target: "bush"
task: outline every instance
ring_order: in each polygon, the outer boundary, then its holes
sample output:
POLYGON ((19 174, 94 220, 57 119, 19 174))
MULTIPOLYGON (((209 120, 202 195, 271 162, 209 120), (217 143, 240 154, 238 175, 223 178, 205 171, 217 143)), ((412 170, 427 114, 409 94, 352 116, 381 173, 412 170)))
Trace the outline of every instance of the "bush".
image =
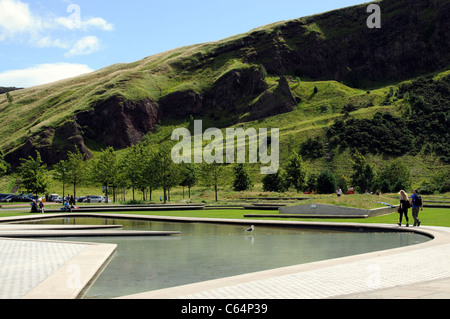
POLYGON ((387 180, 383 180, 380 185, 380 191, 383 193, 391 193, 392 191, 392 189, 389 181, 387 180))
POLYGON ((335 192, 336 188, 336 183, 334 174, 329 170, 325 170, 320 173, 317 179, 316 186, 316 190, 318 194, 331 194, 335 192))
POLYGON ((398 179, 393 189, 394 192, 401 192, 399 191, 404 190, 408 189, 408 185, 407 184, 404 180, 400 178, 401 179, 398 179))
POLYGON ((251 189, 252 185, 252 182, 246 168, 243 164, 237 164, 234 168, 234 177, 235 177, 233 185, 233 189, 236 191, 245 191, 251 189))
POLYGON ((317 138, 308 138, 308 140, 301 144, 300 150, 299 154, 306 158, 315 159, 321 158, 325 155, 324 146, 322 139, 319 137, 315 137, 317 138))
POLYGON ((287 186, 286 179, 287 181, 286 175, 283 171, 279 170, 276 174, 265 175, 262 181, 263 183, 263 190, 266 192, 282 192, 286 191, 288 187, 287 186))

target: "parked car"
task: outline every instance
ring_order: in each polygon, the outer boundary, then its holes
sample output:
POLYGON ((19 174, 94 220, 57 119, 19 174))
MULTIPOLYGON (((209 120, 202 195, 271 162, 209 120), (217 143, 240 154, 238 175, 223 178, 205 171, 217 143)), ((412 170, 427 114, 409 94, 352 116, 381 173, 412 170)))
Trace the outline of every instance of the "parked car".
POLYGON ((76 198, 76 202, 82 203, 87 201, 84 200, 86 200, 86 196, 81 196, 83 197, 78 197, 76 198))
POLYGON ((63 197, 57 196, 59 197, 54 198, 53 202, 58 203, 63 203, 63 199, 64 201, 63 197))
POLYGON ((57 194, 52 194, 48 197, 48 201, 51 202, 56 202, 54 201, 60 197, 58 194, 57 194))
POLYGON ((87 196, 85 200, 86 203, 102 203, 103 201, 103 197, 101 196, 93 195, 89 195, 91 196, 87 196))
POLYGON ((10 198, 14 195, 12 194, 0 194, 0 202, 9 202, 10 198))
POLYGON ((23 195, 12 195, 9 200, 9 202, 33 202, 34 199, 31 197, 21 194, 23 195))

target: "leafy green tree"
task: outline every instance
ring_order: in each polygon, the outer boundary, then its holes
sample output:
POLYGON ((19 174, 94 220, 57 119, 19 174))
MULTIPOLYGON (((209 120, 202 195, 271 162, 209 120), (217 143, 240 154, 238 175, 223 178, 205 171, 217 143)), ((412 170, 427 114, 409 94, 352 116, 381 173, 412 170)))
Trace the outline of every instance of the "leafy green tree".
POLYGON ((388 193, 392 192, 392 188, 390 183, 389 180, 382 180, 379 185, 379 188, 382 193, 388 193))
POLYGON ((346 178, 342 175, 336 178, 336 185, 340 187, 342 190, 344 194, 346 194, 348 190, 348 186, 346 178))
POLYGON ((154 180, 156 184, 163 189, 164 195, 164 203, 167 203, 168 193, 172 187, 179 185, 182 179, 180 170, 178 165, 173 162, 171 154, 171 148, 167 145, 163 145, 154 153, 152 158, 151 165, 153 172, 154 180))
POLYGON ((224 166, 221 164, 213 163, 211 164, 204 164, 201 169, 201 176, 203 184, 207 186, 213 186, 215 191, 215 201, 218 202, 218 188, 223 182, 224 176, 224 166))
POLYGON ((287 164, 285 168, 287 175, 288 180, 293 187, 297 190, 297 193, 304 190, 305 186, 305 181, 306 173, 303 167, 303 163, 302 158, 298 153, 294 152, 289 159, 287 164))
POLYGON ((399 159, 395 159, 395 160, 389 163, 384 163, 378 172, 377 177, 377 183, 383 193, 394 191, 398 191, 402 189, 396 189, 401 187, 406 190, 410 188, 411 184, 411 178, 409 169, 406 164, 399 159), (389 185, 389 188, 386 186, 389 185))
POLYGON ((105 187, 106 198, 108 199, 108 190, 110 186, 114 185, 115 180, 117 175, 117 158, 113 148, 109 146, 109 148, 102 150, 102 151, 98 158, 94 160, 91 170, 91 179, 94 183, 98 183, 103 187, 105 187))
POLYGON ((113 200, 115 203, 120 194, 124 202, 126 199, 126 191, 129 185, 126 176, 127 172, 126 167, 126 160, 123 158, 119 158, 117 164, 117 170, 113 185, 113 200))
POLYGON ((352 161, 353 165, 352 164, 353 173, 351 177, 352 182, 354 187, 357 192, 362 193, 368 192, 373 186, 375 175, 373 171, 373 167, 367 163, 365 158, 357 149, 353 154, 351 161, 352 161))
POLYGON ((331 194, 335 192, 336 188, 336 183, 334 174, 329 170, 328 169, 323 171, 319 174, 316 184, 316 189, 318 194, 331 194))
POLYGON ((56 180, 61 182, 63 186, 63 195, 62 193, 63 199, 65 196, 65 185, 69 183, 68 172, 68 168, 67 161, 63 160, 62 160, 54 166, 54 177, 56 180))
POLYGON ((67 181, 73 185, 73 193, 74 199, 76 196, 76 189, 78 185, 85 181, 87 176, 87 172, 83 154, 76 148, 75 152, 69 152, 65 167, 67 169, 66 174, 67 172, 67 181))
POLYGON ((184 187, 188 187, 188 195, 190 199, 191 197, 191 188, 197 184, 198 180, 198 170, 196 165, 192 163, 190 164, 182 164, 182 180, 180 184, 183 188, 183 199, 184 197, 184 187))
POLYGON ((234 168, 234 178, 233 189, 236 191, 245 191, 251 189, 252 185, 252 182, 249 174, 246 167, 242 163, 238 163, 234 168))
POLYGON ((21 180, 21 185, 29 192, 36 195, 46 193, 49 185, 47 175, 46 165, 42 161, 40 153, 36 150, 36 160, 31 156, 27 159, 21 159, 21 164, 18 170, 18 175, 21 180))
POLYGON ((289 186, 286 181, 287 180, 286 173, 283 169, 279 169, 275 174, 269 174, 264 176, 262 181, 263 185, 263 190, 266 192, 285 192, 288 188, 289 186))
POLYGON ((316 186, 317 178, 318 177, 316 173, 310 173, 308 176, 305 186, 305 189, 310 192, 312 192, 316 190, 316 186))
POLYGON ((300 151, 299 153, 305 158, 317 159, 323 157, 325 154, 323 141, 322 141, 321 137, 317 137, 315 138, 308 138, 305 142, 301 144, 300 151))
POLYGON ((149 157, 147 155, 147 150, 141 144, 130 147, 124 157, 123 170, 124 168, 124 179, 126 179, 128 185, 132 188, 133 200, 134 202, 135 198, 135 189, 142 190, 143 196, 143 200, 145 200, 145 190, 147 186, 147 181, 146 168, 149 161, 149 157))

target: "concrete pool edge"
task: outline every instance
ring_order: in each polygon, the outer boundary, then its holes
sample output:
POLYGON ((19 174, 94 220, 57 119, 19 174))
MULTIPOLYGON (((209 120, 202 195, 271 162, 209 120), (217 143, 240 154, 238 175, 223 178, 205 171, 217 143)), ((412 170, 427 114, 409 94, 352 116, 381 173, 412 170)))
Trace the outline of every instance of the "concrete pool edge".
MULTIPOLYGON (((351 229, 358 231, 385 231, 392 232, 405 231, 418 233, 434 239, 426 243, 401 248, 366 254, 283 268, 215 280, 128 296, 123 296, 124 299, 161 299, 184 298, 201 298, 206 299, 213 298, 218 299, 223 298, 236 299, 245 298, 254 299, 267 298, 265 294, 245 296, 241 294, 221 294, 220 290, 226 289, 230 290, 243 284, 258 284, 270 279, 274 279, 320 269, 325 269, 338 265, 344 265, 355 262, 366 261, 385 256, 395 257, 407 252, 415 251, 419 255, 421 251, 444 245, 450 245, 450 228, 438 227, 405 228, 391 225, 377 224, 329 223, 282 221, 240 220, 172 217, 158 216, 111 214, 78 214, 58 214, 42 216, 24 216, 19 220, 66 217, 100 217, 130 219, 138 219, 174 222, 196 222, 209 223, 275 226, 316 227, 320 228, 351 229)), ((67 270, 75 263, 71 261, 35 289, 26 298, 38 299, 51 298, 49 299, 77 298, 84 286, 76 292, 58 293, 52 293, 53 288, 57 291, 67 286, 67 270)), ((101 266, 93 266, 94 270, 88 270, 91 274, 95 272, 88 281, 84 280, 83 285, 87 286, 107 262, 108 257, 103 261, 101 266)), ((84 255, 76 256, 81 258, 76 264, 86 263, 88 269, 92 252, 88 252, 84 255)), ((347 291, 330 297, 336 297, 354 294, 354 291, 347 291)), ((444 260, 438 258, 435 262, 437 266, 443 263, 448 267, 444 260)), ((328 294, 317 294, 317 298, 330 298, 328 294)), ((356 293, 366 293, 374 289, 368 289, 356 293)), ((305 298, 294 294, 290 298, 305 298)), ((444 279, 450 278, 450 274, 445 273, 444 279)), ((101 250, 101 245, 94 245, 101 250)), ((425 280, 416 282, 422 284, 425 280)), ((277 298, 269 295, 270 299, 277 298)), ((2 218, 0 222, 7 222, 2 218)), ((109 253, 110 257, 115 249, 109 253)), ((273 290, 271 286, 266 290, 273 290)), ((15 217, 8 220, 18 219, 15 217)))
MULTIPOLYGON (((95 244, 87 243, 87 246, 83 251, 69 261, 62 267, 26 294, 20 299, 50 299, 54 300, 59 299, 78 299, 85 289, 90 286, 101 273, 108 263, 117 249, 117 245, 111 244, 95 244)), ((85 245, 86 243, 79 243, 85 245)))

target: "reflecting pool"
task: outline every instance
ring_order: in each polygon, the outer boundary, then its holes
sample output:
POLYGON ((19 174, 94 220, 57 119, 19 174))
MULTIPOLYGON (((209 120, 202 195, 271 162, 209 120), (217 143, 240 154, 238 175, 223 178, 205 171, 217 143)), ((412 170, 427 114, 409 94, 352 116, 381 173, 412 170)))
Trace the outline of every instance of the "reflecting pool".
MULTIPOLYGON (((124 230, 181 231, 181 235, 166 237, 113 237, 87 238, 83 241, 106 243, 114 243, 118 245, 117 251, 106 268, 93 285, 86 293, 85 298, 111 298, 231 276, 335 258, 389 249, 422 243, 431 240, 424 236, 412 233, 376 233, 348 232, 276 227, 257 227, 252 234, 244 232, 247 227, 236 225, 222 225, 195 223, 169 223, 163 222, 84 218, 51 220, 43 221, 38 223, 106 225, 123 225, 124 230)), ((80 241, 80 238, 67 238, 66 240, 80 241)))

